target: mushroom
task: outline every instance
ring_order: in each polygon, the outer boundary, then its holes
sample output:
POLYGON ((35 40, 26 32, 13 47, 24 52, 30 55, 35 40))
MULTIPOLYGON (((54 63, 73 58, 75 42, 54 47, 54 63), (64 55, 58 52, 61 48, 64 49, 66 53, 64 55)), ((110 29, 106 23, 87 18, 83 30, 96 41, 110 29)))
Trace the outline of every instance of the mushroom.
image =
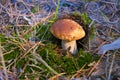
POLYGON ((85 32, 81 26, 76 22, 70 19, 60 19, 62 20, 57 20, 50 29, 50 32, 57 38, 62 40, 62 44, 61 42, 63 50, 70 50, 68 51, 72 54, 76 54, 78 52, 77 47, 76 40, 83 38, 85 36, 85 32))

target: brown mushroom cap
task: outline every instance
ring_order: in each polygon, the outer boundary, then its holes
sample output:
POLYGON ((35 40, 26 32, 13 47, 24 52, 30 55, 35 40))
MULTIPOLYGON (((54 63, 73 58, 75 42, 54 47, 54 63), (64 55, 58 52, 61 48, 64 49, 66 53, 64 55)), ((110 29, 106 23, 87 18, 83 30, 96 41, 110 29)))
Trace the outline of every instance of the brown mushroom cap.
POLYGON ((85 35, 85 33, 82 27, 76 22, 72 20, 68 19, 62 19, 57 21, 56 21, 50 29, 51 33, 56 37, 63 40, 71 41, 80 39, 84 37, 85 35))

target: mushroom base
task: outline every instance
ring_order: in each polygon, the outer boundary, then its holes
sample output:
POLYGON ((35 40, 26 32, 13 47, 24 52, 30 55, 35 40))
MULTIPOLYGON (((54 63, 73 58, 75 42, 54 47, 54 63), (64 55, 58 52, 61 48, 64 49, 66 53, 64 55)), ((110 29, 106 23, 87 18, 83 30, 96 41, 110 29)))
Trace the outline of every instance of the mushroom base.
POLYGON ((68 50, 70 53, 74 55, 75 54, 78 52, 77 47, 76 41, 68 41, 62 40, 62 47, 64 50, 68 50))

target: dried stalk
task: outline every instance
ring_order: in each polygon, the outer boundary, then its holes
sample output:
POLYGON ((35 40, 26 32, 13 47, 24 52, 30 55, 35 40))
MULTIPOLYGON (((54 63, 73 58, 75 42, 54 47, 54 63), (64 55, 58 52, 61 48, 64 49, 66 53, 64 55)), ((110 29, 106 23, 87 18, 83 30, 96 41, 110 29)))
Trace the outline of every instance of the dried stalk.
POLYGON ((1 41, 0 42, 0 54, 1 64, 2 64, 5 76, 5 80, 8 80, 8 76, 6 67, 4 58, 2 50, 1 41))

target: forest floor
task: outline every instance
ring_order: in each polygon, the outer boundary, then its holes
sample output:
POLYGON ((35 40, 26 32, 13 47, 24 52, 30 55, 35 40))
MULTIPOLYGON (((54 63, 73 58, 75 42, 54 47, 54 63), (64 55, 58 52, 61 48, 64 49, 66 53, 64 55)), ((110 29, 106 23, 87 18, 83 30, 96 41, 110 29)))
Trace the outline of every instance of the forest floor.
POLYGON ((118 0, 61 0, 1 0, 0 3, 0 80, 120 80, 120 24, 120 1, 118 0), (65 19, 65 18, 73 20, 77 22, 82 26, 86 33, 85 37, 77 41, 77 45, 79 50, 76 55, 72 55, 66 51, 61 48, 61 40, 55 38, 50 32, 50 28, 56 20, 61 19, 65 19))

